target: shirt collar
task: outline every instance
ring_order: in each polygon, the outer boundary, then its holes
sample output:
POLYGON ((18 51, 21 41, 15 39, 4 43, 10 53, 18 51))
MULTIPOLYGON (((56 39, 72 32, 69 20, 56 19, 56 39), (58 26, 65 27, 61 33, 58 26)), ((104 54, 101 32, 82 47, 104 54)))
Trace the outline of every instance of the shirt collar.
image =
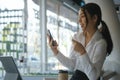
POLYGON ((97 30, 94 34, 91 39, 87 45, 88 47, 89 44, 94 43, 102 38, 102 37, 101 33, 97 30))

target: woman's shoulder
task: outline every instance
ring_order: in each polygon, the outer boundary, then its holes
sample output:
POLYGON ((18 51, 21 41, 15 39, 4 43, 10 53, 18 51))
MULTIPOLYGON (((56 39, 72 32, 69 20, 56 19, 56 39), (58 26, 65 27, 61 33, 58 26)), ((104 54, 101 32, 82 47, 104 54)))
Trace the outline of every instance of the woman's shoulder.
POLYGON ((106 41, 103 37, 101 33, 98 31, 97 30, 94 36, 94 38, 95 42, 100 43, 106 43, 106 41))
POLYGON ((107 44, 106 40, 103 38, 99 39, 96 43, 96 44, 100 44, 106 46, 107 44))

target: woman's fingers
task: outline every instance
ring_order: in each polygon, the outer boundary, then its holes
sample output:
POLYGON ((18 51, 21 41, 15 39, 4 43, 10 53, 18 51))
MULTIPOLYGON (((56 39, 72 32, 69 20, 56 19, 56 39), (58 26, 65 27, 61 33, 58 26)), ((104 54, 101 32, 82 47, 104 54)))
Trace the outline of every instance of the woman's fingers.
POLYGON ((74 50, 80 53, 81 55, 85 53, 86 51, 83 45, 79 42, 73 39, 72 40, 74 46, 74 50))

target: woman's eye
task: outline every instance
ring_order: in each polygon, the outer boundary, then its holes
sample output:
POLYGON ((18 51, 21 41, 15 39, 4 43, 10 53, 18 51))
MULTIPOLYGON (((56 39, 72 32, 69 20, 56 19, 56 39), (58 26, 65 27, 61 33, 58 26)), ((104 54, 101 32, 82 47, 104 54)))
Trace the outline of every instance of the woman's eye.
POLYGON ((81 18, 84 18, 86 16, 82 15, 81 18))
POLYGON ((81 14, 80 17, 85 17, 85 15, 83 14, 81 14))

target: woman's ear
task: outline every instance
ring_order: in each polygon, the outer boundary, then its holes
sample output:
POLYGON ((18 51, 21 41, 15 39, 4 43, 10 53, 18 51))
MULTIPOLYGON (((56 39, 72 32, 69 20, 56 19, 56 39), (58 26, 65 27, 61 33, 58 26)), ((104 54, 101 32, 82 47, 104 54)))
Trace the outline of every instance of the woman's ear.
POLYGON ((98 19, 98 16, 96 15, 93 16, 93 21, 96 23, 98 19))

